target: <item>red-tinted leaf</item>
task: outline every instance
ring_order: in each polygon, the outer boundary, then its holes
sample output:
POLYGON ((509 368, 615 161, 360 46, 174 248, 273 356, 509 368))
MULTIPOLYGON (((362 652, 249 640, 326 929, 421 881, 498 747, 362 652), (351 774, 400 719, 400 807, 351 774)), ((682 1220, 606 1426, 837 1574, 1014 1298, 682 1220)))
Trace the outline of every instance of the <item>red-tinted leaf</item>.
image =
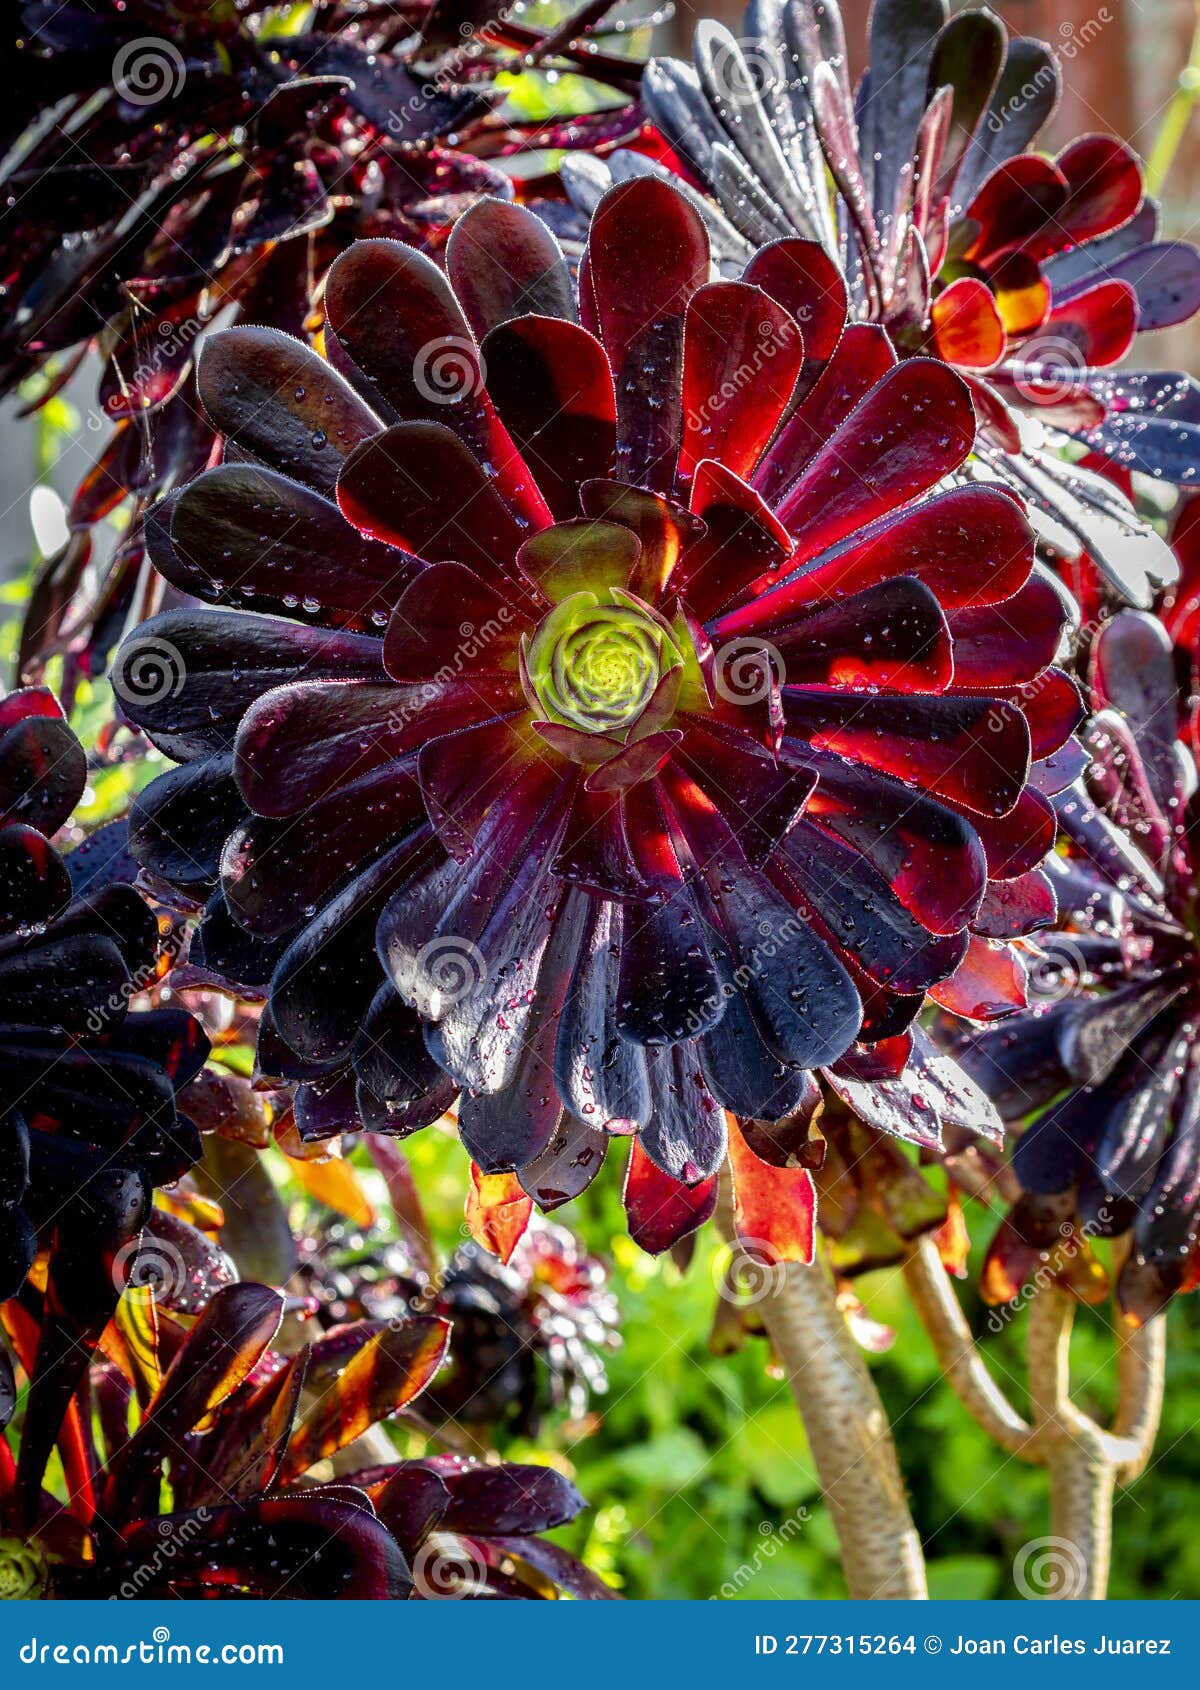
POLYGON ((735 1226, 740 1246, 751 1259, 771 1268, 787 1262, 809 1263, 813 1262, 816 1207, 816 1192, 811 1175, 806 1168, 778 1169, 759 1159, 750 1148, 733 1118, 729 1117, 729 1162, 733 1185, 735 1226))

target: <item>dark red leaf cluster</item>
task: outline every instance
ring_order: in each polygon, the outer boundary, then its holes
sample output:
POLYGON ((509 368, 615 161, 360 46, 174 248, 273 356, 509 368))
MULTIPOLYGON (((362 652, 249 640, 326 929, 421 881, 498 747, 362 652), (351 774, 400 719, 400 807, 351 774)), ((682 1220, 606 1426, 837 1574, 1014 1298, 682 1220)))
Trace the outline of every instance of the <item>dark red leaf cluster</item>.
MULTIPOLYGON (((998 488, 939 485, 961 465, 976 436, 968 389, 943 362, 897 358, 879 328, 845 325, 841 279, 820 246, 797 238, 766 247, 739 282, 712 283, 702 217, 669 185, 643 180, 616 187, 597 210, 583 264, 578 319, 564 259, 542 225, 523 209, 486 201, 456 224, 444 275, 411 248, 362 242, 334 265, 325 292, 325 363, 299 342, 264 329, 232 329, 206 346, 198 380, 227 459, 159 506, 151 523, 153 558, 170 583, 207 605, 155 619, 119 655, 115 683, 131 717, 179 766, 139 799, 130 837, 147 871, 206 906, 191 959, 231 986, 267 995, 257 1058, 263 1074, 295 1083, 299 1131, 317 1139, 354 1123, 404 1133, 438 1118, 460 1093, 459 1133, 484 1172, 512 1169, 543 1207, 566 1201, 590 1182, 614 1133, 638 1138, 627 1191, 636 1231, 658 1248, 704 1219, 726 1146, 725 1113, 807 1127, 822 1067, 849 1102, 919 1066, 925 1120, 895 1107, 898 1129, 926 1143, 960 1110, 911 1027, 926 990, 968 963, 976 979, 1003 939, 1040 920, 1038 864, 1053 839, 1052 793, 1073 771, 1056 756, 1078 721, 1076 689, 1051 663, 1069 611, 1041 570, 1018 502, 998 488), (147 651, 173 651, 184 685, 126 684, 147 651)), ((789 1153, 748 1145, 742 1176, 789 1153)))
MULTIPOLYGON (((17 1530, 31 1562, 41 1558, 52 1596, 78 1598, 422 1599, 572 1596, 600 1599, 614 1594, 570 1555, 537 1535, 572 1519, 584 1505, 573 1485, 552 1469, 439 1455, 390 1463, 325 1482, 306 1475, 377 1423, 404 1410, 425 1389, 444 1357, 449 1328, 435 1317, 347 1325, 288 1356, 273 1348, 286 1307, 283 1297, 261 1285, 235 1284, 216 1291, 190 1324, 143 1294, 124 1298, 106 1338, 104 1351, 57 1431, 68 1493, 65 1502, 38 1488, 46 1453, 26 1413, 15 1466, 2 1430, 12 1412, 11 1371, 0 1377, 0 1526, 17 1530)), ((3 1309, 8 1337, 24 1371, 29 1372, 49 1315, 48 1303, 30 1293, 3 1309)))
POLYGON ((1187 374, 1113 371, 1139 333, 1186 321, 1200 309, 1200 254, 1188 243, 1161 239, 1137 160, 1125 144, 1099 133, 1078 138, 1053 159, 1032 150, 1059 97, 1061 70, 1051 46, 1029 38, 1012 39, 990 10, 950 10, 943 0, 874 0, 865 74, 852 92, 841 16, 835 0, 751 0, 741 40, 713 19, 698 24, 693 65, 666 58, 650 62, 643 83, 644 110, 670 148, 664 165, 633 153, 617 154, 606 167, 587 157, 567 159, 563 172, 578 204, 589 209, 605 180, 673 168, 705 191, 696 195, 725 274, 738 274, 754 251, 796 234, 818 241, 845 273, 854 319, 884 325, 900 354, 942 357, 964 375, 980 418, 980 461, 1028 500, 1046 544, 1070 557, 1089 552, 1117 591, 1145 606, 1170 557, 1106 480, 1065 464, 1017 421, 1022 412, 1117 464, 1187 486, 1200 474, 1200 390, 1187 374))
POLYGON ((1200 1070, 1195 1043, 1200 1002, 1198 831, 1195 768, 1189 750, 1195 681, 1190 664, 1179 663, 1161 621, 1127 610, 1103 625, 1091 655, 1092 716, 1083 736, 1092 757, 1084 779, 1055 798, 1061 851, 1046 863, 1059 903, 1058 922, 1041 940, 1031 1010, 956 1044, 958 1058, 1020 1132, 1012 1163, 1025 1193, 994 1243, 989 1271, 998 1295, 1012 1295, 1066 1229, 1087 1238, 1126 1238, 1131 1248, 1117 1284, 1117 1295, 1128 1316, 1141 1322, 1197 1279, 1200 1224, 1200 1070))
MULTIPOLYGON (((0 297, 0 392, 54 363, 48 392, 57 391, 94 347, 105 361, 93 426, 116 425, 70 507, 71 544, 47 563, 28 610, 19 658, 29 679, 51 653, 68 653, 83 675, 98 675, 124 621, 158 607, 160 596, 139 587, 142 503, 197 473, 212 448, 212 432, 197 401, 192 376, 196 346, 208 326, 222 314, 303 334, 313 296, 335 256, 359 236, 387 236, 436 252, 458 212, 484 194, 512 198, 515 184, 485 157, 525 144, 497 115, 496 72, 513 65, 579 73, 616 90, 636 88, 638 66, 599 49, 605 9, 589 5, 551 32, 525 27, 495 1, 426 0, 387 6, 321 4, 306 11, 274 4, 193 4, 191 0, 78 0, 61 5, 15 4, 0 147, 0 297), (96 523, 132 496, 132 516, 98 583, 86 575, 96 523)), ((527 138, 538 145, 563 144, 552 124, 527 138)))

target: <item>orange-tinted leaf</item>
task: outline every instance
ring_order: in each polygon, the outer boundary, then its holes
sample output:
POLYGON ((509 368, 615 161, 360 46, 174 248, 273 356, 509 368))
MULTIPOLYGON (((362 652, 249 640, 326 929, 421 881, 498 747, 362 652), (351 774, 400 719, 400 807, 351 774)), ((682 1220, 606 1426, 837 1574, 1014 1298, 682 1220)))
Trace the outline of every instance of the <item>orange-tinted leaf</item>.
POLYGON ((951 284, 933 303, 931 310, 933 336, 939 356, 952 365, 981 370, 992 368, 1003 356, 1006 344, 1005 328, 990 289, 977 278, 962 277, 951 284))
POLYGON ((816 1206, 816 1191, 811 1174, 805 1168, 777 1169, 760 1160, 752 1153, 733 1116, 728 1117, 729 1161, 734 1193, 734 1221, 738 1238, 747 1253, 774 1263, 790 1262, 811 1263, 813 1259, 816 1206))
POLYGON ((190 1508, 231 1499, 248 1500, 270 1491, 277 1482, 285 1450, 297 1417, 302 1392, 308 1379, 309 1345, 290 1359, 287 1366, 260 1385, 238 1413, 222 1431, 214 1448, 205 1452, 203 1470, 212 1480, 188 1491, 187 1502, 190 1508))
POLYGON ((211 1066, 202 1070, 179 1095, 180 1106, 202 1131, 218 1131, 224 1136, 240 1140, 259 1148, 266 1148, 271 1140, 271 1113, 265 1098, 255 1091, 248 1080, 221 1067, 211 1066))
POLYGON ((451 1328, 448 1322, 433 1317, 415 1317, 397 1327, 387 1326, 376 1330, 348 1361, 333 1387, 323 1393, 305 1415, 291 1436, 279 1477, 284 1484, 304 1473, 316 1462, 343 1448, 373 1425, 401 1410, 425 1388, 445 1357, 451 1328))
POLYGON ((1039 1251, 1022 1239, 1010 1220, 1004 1219, 988 1248, 981 1276, 980 1287, 982 1298, 989 1305, 1000 1305, 1014 1300, 1039 1263, 1039 1251))
POLYGON ((957 1278, 966 1277, 970 1246, 970 1239, 957 1189, 952 1184, 948 1190, 946 1219, 933 1235, 943 1267, 957 1278))
POLYGON ((1027 1006, 1027 979, 1024 964, 1013 946, 971 935, 965 957, 953 974, 930 989, 929 996, 952 1013, 975 1019, 986 1019, 1027 1006))
POLYGON ((344 1216, 358 1226, 369 1227, 375 1222, 375 1212, 352 1167, 344 1160, 336 1158, 320 1161, 299 1160, 288 1156, 288 1171, 305 1192, 316 1201, 344 1216))
POLYGON ((219 1234, 225 1222, 224 1211, 219 1202, 196 1192, 185 1190, 182 1183, 171 1191, 161 1190, 155 1192, 155 1207, 189 1224, 202 1232, 215 1236, 219 1234))
POLYGON ((532 1199, 523 1192, 515 1173, 486 1174, 472 1161, 465 1213, 466 1223, 474 1240, 507 1264, 526 1229, 532 1212, 532 1199))
POLYGON ((204 1423, 212 1411, 245 1381, 278 1331, 285 1300, 276 1292, 256 1284, 235 1284, 218 1291, 205 1308, 175 1356, 149 1406, 145 1418, 110 1467, 106 1488, 107 1507, 115 1507, 118 1497, 125 1513, 153 1506, 163 1458, 178 1449, 182 1437, 204 1423))
POLYGON ((139 1401, 144 1408, 162 1384, 162 1373, 159 1354, 158 1314, 154 1286, 128 1284, 123 1292, 112 1320, 101 1341, 100 1349, 124 1373, 136 1390, 139 1401))

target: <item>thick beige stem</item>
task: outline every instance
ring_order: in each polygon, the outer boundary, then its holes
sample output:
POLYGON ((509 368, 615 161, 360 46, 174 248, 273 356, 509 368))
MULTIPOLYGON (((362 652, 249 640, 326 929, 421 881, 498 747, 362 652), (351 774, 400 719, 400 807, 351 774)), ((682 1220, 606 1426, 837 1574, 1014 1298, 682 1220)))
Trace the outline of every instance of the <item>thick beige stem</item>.
POLYGON ((1069 1349, 1075 1302, 1053 1285, 1040 1290, 1030 1308, 1028 1342, 1029 1379, 1035 1430, 1044 1453, 1050 1481, 1052 1535, 1061 1541, 1061 1575, 1043 1594, 1064 1599, 1101 1599, 1106 1595, 1111 1554, 1111 1514, 1116 1471, 1112 1446, 1120 1441, 1104 1432, 1074 1406, 1069 1393, 1069 1349))
MULTIPOLYGON (((769 1292, 754 1307, 763 1320, 803 1420, 824 1496, 833 1518, 850 1596, 857 1599, 923 1598, 927 1596, 923 1554, 910 1513, 890 1428, 873 1380, 846 1327, 831 1284, 819 1262, 810 1267, 792 1263, 773 1270, 769 1292)), ((737 1248, 726 1204, 717 1217, 732 1248, 737 1248)))
POLYGON ((963 1407, 1000 1447, 1036 1464, 1041 1458, 1033 1428, 1008 1401, 979 1351, 933 1239, 927 1234, 913 1242, 902 1268, 912 1302, 931 1342, 944 1375, 963 1407))
POLYGON ((1130 1446, 1118 1459, 1117 1481, 1128 1485, 1143 1472, 1152 1452, 1161 1416, 1165 1379, 1167 1317, 1163 1312, 1138 1329, 1118 1332, 1117 1363, 1117 1406, 1113 1430, 1115 1435, 1130 1446))

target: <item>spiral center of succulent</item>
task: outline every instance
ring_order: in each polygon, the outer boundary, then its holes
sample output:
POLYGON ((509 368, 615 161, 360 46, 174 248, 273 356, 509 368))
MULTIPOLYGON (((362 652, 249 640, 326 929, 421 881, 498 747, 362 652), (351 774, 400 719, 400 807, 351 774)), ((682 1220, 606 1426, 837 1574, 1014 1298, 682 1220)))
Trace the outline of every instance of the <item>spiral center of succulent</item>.
POLYGON ((0 1537, 0 1600, 22 1600, 40 1597, 46 1582, 46 1565, 38 1550, 17 1539, 0 1537))
POLYGON ((532 706, 548 721, 588 734, 624 734, 641 720, 652 700, 663 695, 684 661, 669 626, 651 608, 632 595, 611 587, 600 592, 578 591, 557 604, 541 621, 525 653, 526 688, 532 706))

